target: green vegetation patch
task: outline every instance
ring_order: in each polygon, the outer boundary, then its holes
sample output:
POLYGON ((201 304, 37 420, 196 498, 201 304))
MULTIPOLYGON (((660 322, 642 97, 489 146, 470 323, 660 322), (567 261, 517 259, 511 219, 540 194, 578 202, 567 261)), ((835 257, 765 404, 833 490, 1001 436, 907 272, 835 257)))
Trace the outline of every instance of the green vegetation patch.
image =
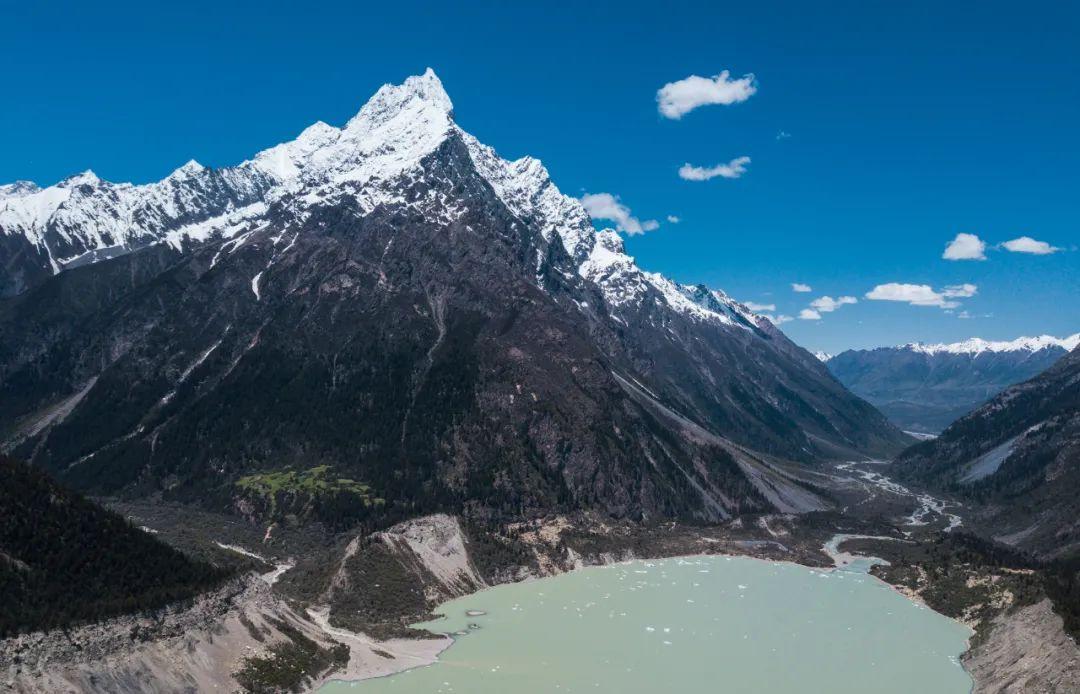
POLYGON ((329 465, 321 465, 305 470, 288 469, 258 473, 242 477, 235 483, 241 493, 259 506, 260 511, 272 518, 290 514, 303 518, 314 514, 329 519, 348 516, 355 520, 357 515, 362 516, 367 510, 380 508, 385 505, 385 500, 374 495, 369 485, 353 479, 337 476, 329 465))
POLYGON ((346 492, 351 492, 363 498, 366 503, 373 505, 383 505, 384 500, 373 496, 368 485, 351 479, 333 477, 331 468, 327 465, 321 465, 305 471, 284 470, 256 474, 243 477, 237 482, 237 486, 246 491, 252 492, 273 501, 279 494, 304 495, 314 497, 346 492))

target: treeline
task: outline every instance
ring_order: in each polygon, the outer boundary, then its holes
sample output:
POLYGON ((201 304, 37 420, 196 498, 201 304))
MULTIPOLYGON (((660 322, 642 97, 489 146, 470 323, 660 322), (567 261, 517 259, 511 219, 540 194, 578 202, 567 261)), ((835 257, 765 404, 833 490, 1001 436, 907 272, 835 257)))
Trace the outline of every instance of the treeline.
POLYGON ((1055 610, 1063 619, 1065 631, 1075 640, 1080 639, 1080 557, 1065 561, 1056 561, 1048 565, 1045 571, 1045 586, 1047 594, 1053 602, 1055 610))
POLYGON ((42 470, 0 455, 0 638, 24 632, 71 626, 124 614, 162 607, 173 602, 189 598, 220 583, 229 573, 223 569, 193 560, 131 524, 127 520, 58 485, 42 470))
POLYGON ((1051 601, 1055 612, 1063 618, 1065 631, 1074 639, 1080 638, 1080 557, 1067 560, 1042 560, 1028 553, 978 536, 969 532, 959 531, 938 536, 932 541, 912 544, 871 540, 853 541, 850 546, 886 559, 891 564, 876 571, 889 577, 890 581, 915 587, 918 573, 911 570, 919 566, 931 581, 921 595, 933 609, 951 616, 960 616, 966 607, 987 601, 984 589, 967 585, 969 569, 974 568, 987 574, 993 573, 999 576, 999 587, 1008 589, 1013 594, 1013 605, 1017 607, 1032 604, 1048 597, 1051 601))

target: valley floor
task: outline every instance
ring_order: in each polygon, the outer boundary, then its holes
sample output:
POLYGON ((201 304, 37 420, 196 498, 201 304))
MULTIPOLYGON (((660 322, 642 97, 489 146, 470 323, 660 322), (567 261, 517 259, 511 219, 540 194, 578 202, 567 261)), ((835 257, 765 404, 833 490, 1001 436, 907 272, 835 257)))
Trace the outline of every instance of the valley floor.
POLYGON ((973 627, 975 635, 963 661, 980 691, 1080 691, 1080 653, 1030 571, 987 560, 963 543, 963 507, 892 482, 883 463, 845 463, 829 468, 799 472, 805 482, 828 492, 839 511, 806 514, 742 517, 721 525, 700 526, 668 523, 645 526, 589 516, 547 518, 509 526, 479 528, 449 516, 427 516, 366 537, 337 536, 319 528, 261 528, 181 506, 113 504, 143 527, 192 553, 250 563, 248 578, 231 583, 227 590, 155 616, 123 618, 67 632, 28 635, 0 644, 0 684, 15 691, 126 691, 307 690, 330 678, 353 680, 389 674, 434 661, 451 640, 408 629, 442 602, 494 584, 556 574, 582 566, 633 559, 708 554, 743 555, 820 567, 841 565, 857 555, 879 555, 891 562, 872 571, 910 597, 973 627))

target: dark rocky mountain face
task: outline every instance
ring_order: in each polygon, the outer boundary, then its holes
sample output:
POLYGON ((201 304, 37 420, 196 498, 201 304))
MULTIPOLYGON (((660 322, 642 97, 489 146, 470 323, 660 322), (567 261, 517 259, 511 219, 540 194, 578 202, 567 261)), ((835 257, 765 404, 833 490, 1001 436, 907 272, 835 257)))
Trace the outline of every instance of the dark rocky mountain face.
POLYGON ((831 373, 850 390, 874 405, 902 430, 923 433, 938 433, 954 421, 982 404, 1009 386, 1029 379, 1045 370, 1068 352, 1069 341, 1045 338, 1022 338, 1011 343, 992 343, 976 340, 950 345, 915 345, 867 350, 849 350, 829 359, 826 364, 831 373))
POLYGON ((821 509, 825 502, 773 466, 777 457, 809 462, 859 453, 886 454, 907 441, 870 406, 847 392, 818 362, 769 323, 719 292, 681 286, 638 269, 611 231, 596 235, 578 202, 559 193, 536 160, 504 161, 458 128, 438 79, 432 73, 380 91, 343 130, 320 125, 236 168, 273 183, 256 202, 165 233, 163 241, 60 272, 0 304, 0 436, 6 446, 79 488, 103 494, 150 495, 229 508, 249 516, 314 518, 334 524, 384 523, 423 512, 465 508, 478 515, 515 516, 584 508, 632 518, 670 517, 715 520, 746 511, 821 509))
POLYGON ((1080 546, 1080 408, 1080 346, 1037 377, 1005 390, 985 405, 952 424, 937 439, 912 446, 897 459, 893 469, 906 478, 951 491, 985 504, 985 509, 974 522, 1004 542, 1049 555, 1060 556, 1075 555, 1080 546))

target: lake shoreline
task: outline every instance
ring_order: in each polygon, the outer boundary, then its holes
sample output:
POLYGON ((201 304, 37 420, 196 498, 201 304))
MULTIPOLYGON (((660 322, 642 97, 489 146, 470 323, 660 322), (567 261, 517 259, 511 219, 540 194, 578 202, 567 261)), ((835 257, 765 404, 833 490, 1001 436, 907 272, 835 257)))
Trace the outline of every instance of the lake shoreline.
MULTIPOLYGON (((834 562, 832 566, 821 566, 790 559, 771 558, 736 552, 707 552, 649 557, 645 556, 620 559, 616 561, 592 563, 580 563, 568 569, 546 575, 529 575, 510 584, 524 584, 577 572, 582 569, 610 568, 641 562, 680 560, 692 560, 704 558, 742 558, 775 565, 780 564, 794 566, 814 572, 818 571, 829 572, 846 571, 867 576, 890 589, 907 600, 919 606, 966 628, 969 632, 964 651, 958 654, 958 659, 966 674, 974 680, 974 675, 965 664, 964 656, 970 652, 972 628, 961 621, 938 612, 929 607, 919 595, 875 576, 869 571, 871 564, 864 570, 852 570, 852 563, 860 559, 884 561, 877 558, 837 551, 838 546, 849 540, 864 539, 883 539, 905 541, 901 538, 884 536, 836 534, 821 547, 821 552, 834 562)), ((389 670, 381 668, 353 667, 351 661, 345 672, 339 671, 322 678, 312 689, 317 692, 330 683, 349 685, 368 680, 394 676, 404 672, 437 664, 444 653, 454 646, 457 641, 452 632, 444 633, 434 632, 429 625, 428 630, 437 636, 441 647, 431 650, 426 659, 389 670)), ((483 587, 464 596, 447 600, 434 607, 432 612, 441 619, 448 619, 439 609, 461 597, 471 597, 508 584, 501 583, 483 587)), ((364 635, 359 635, 360 640, 369 643, 391 643, 376 641, 364 635)), ((425 642, 429 639, 395 639, 395 641, 425 642)), ((355 634, 346 630, 329 627, 336 632, 355 634)))

